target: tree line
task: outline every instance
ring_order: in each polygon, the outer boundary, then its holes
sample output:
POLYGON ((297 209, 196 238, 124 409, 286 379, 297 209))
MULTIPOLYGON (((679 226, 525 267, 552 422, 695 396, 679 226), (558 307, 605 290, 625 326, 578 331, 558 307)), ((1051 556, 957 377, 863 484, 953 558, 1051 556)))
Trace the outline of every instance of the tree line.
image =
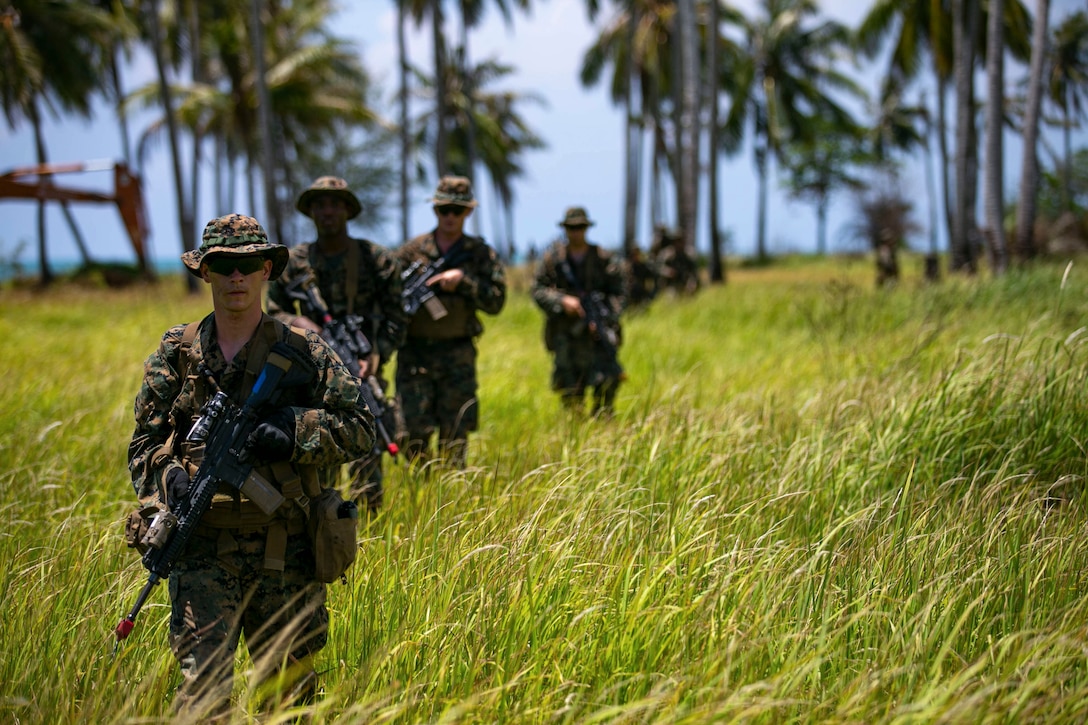
MULTIPOLYGON (((1088 201, 1071 139, 1088 108, 1088 13, 1081 9, 1051 24, 1049 0, 1036 0, 1032 11, 1016 0, 875 0, 854 28, 823 16, 815 0, 762 0, 749 16, 727 1, 700 0, 585 0, 586 17, 600 32, 583 57, 578 81, 588 88, 603 84, 626 118, 623 248, 632 255, 642 186, 647 185, 650 223, 659 227, 671 218, 687 249, 694 251, 699 198, 718 199, 718 159, 750 148, 758 183, 756 257, 765 261, 768 185, 779 175, 792 197, 812 202, 817 212, 817 251, 826 251, 826 214, 832 195, 848 190, 878 189, 861 203, 877 209, 898 208, 887 196, 902 162, 921 153, 927 162, 931 252, 935 256, 938 207, 943 209, 951 270, 972 273, 986 260, 996 274, 1039 253, 1036 223, 1040 198, 1058 197, 1059 209, 1083 219, 1088 201), (1014 216, 1005 208, 1003 128, 1024 139, 1014 216), (879 91, 871 98, 859 82, 859 63, 881 63, 879 91), (1062 150, 1051 150, 1039 133, 1044 124, 1061 129, 1062 150), (1054 177, 1040 177, 1040 150, 1049 155, 1054 177), (1008 66, 1023 68, 1023 82, 1009 83, 1008 66)), ((272 237, 283 240, 295 191, 335 162, 374 215, 389 195, 398 193, 402 238, 408 238, 408 189, 446 172, 488 181, 498 203, 499 249, 513 248, 511 211, 527 154, 547 147, 523 116, 524 105, 545 99, 497 88, 516 70, 496 57, 473 62, 469 40, 489 7, 507 19, 530 8, 530 1, 394 0, 397 11, 398 85, 394 113, 386 115, 358 51, 332 28, 335 5, 322 0, 0 0, 0 92, 8 125, 31 124, 38 163, 49 161, 42 125, 44 116, 90 118, 96 97, 114 106, 126 162, 135 167, 165 141, 170 157, 179 233, 185 251, 196 243, 195 208, 203 166, 210 167, 215 204, 228 209, 238 188, 245 188, 251 209, 261 200, 272 237), (157 78, 141 87, 125 87, 124 64, 137 50, 153 57, 157 78), (405 39, 411 27, 431 30, 433 55, 425 65, 410 60, 405 39), (134 137, 128 119, 135 109, 152 109, 156 118, 134 137), (451 43, 448 28, 455 19, 459 32, 451 43), (409 99, 425 110, 411 117, 409 99)), ((716 203, 707 207, 710 280, 724 280, 724 242, 716 203)), ((45 253, 44 210, 39 203, 38 228, 42 282, 53 279, 45 253)), ((898 229, 866 229, 869 237, 903 233, 898 229)))

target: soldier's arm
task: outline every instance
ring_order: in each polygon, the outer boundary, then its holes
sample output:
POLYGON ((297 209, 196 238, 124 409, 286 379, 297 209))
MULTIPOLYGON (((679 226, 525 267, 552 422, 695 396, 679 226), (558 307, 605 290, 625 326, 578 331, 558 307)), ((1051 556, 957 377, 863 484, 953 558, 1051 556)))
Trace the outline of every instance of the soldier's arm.
POLYGON ((383 361, 388 360, 396 350, 404 344, 409 321, 402 311, 401 302, 403 283, 401 276, 402 266, 398 258, 387 250, 379 248, 375 245, 376 249, 374 257, 378 268, 378 305, 382 318, 375 343, 383 361))
POLYGON ((143 380, 134 405, 135 427, 128 451, 128 465, 134 490, 142 505, 165 502, 165 475, 170 468, 182 465, 165 444, 174 431, 170 415, 171 408, 181 388, 180 376, 176 368, 183 327, 170 329, 164 336, 157 350, 148 357, 145 363, 143 380))
POLYGON ((327 466, 338 465, 362 458, 373 449, 375 432, 373 416, 361 400, 359 387, 360 383, 334 355, 326 343, 315 333, 307 332, 306 337, 317 372, 313 380, 310 395, 312 408, 293 407, 296 417, 294 462, 327 466))
POLYGON ((562 299, 566 294, 559 282, 557 260, 549 250, 538 264, 531 290, 531 295, 538 306, 546 313, 552 315, 563 315, 562 299))
POLYGON ((481 243, 481 248, 464 267, 464 276, 456 291, 459 294, 463 294, 471 300, 477 309, 492 315, 498 314, 504 307, 506 295, 506 284, 504 267, 493 249, 481 243))

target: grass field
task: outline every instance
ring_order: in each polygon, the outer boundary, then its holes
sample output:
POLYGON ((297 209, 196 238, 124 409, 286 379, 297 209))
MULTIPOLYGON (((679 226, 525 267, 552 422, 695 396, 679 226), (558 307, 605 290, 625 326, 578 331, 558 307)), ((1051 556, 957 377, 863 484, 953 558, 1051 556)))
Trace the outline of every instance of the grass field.
MULTIPOLYGON (((527 295, 525 272, 513 271, 509 303, 480 339, 481 430, 472 440, 469 469, 423 480, 400 465, 387 465, 386 507, 366 529, 347 585, 330 585, 331 641, 319 662, 325 694, 311 714, 313 722, 548 723, 1073 723, 1088 720, 1088 517, 1086 511, 1088 261, 1050 263, 997 280, 951 278, 927 287, 910 264, 898 289, 877 291, 867 261, 834 259, 730 271, 729 283, 688 300, 662 299, 626 320, 621 358, 629 373, 612 422, 568 420, 549 389, 541 316, 527 295)), ((67 286, 44 294, 6 289, 0 297, 0 723, 129 723, 166 721, 177 676, 166 642, 167 591, 157 588, 132 634, 114 656, 113 630, 147 577, 138 560, 121 542, 121 520, 134 503, 125 462, 142 362, 167 327, 201 317, 211 308, 207 294, 189 297, 174 279, 122 291, 67 286)), ((240 659, 238 722, 250 721, 254 694, 240 659)), ((261 722, 287 722, 300 712, 267 714, 261 722)))

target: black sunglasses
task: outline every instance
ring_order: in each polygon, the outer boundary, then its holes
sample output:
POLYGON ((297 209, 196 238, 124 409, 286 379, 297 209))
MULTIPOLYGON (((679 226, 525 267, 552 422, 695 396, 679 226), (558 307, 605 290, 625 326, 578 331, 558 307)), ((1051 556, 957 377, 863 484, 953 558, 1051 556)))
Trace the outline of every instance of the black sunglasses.
POLYGON ((249 275, 264 268, 265 258, 261 256, 243 256, 239 257, 225 256, 216 256, 206 262, 209 270, 214 273, 226 276, 230 275, 236 270, 245 275, 249 275))
POLYGON ((435 209, 438 214, 442 216, 452 215, 455 216, 460 216, 465 213, 466 209, 463 207, 455 205, 445 205, 441 206, 436 206, 435 209))

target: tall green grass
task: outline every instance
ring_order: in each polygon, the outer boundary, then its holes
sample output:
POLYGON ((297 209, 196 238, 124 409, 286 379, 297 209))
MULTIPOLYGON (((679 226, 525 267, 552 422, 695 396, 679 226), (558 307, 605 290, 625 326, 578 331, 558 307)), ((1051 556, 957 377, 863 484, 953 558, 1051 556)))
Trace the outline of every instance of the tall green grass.
MULTIPOLYGON (((688 300, 662 299, 626 320, 622 359, 629 373, 614 421, 571 420, 548 389, 549 363, 541 341, 542 321, 516 272, 510 300, 480 341, 481 429, 472 440, 469 469, 422 478, 401 465, 387 465, 386 507, 365 529, 348 586, 330 585, 331 638, 319 661, 325 694, 310 713, 315 722, 799 722, 1080 722, 1088 718, 1088 543, 1085 498, 1087 271, 1046 265, 996 280, 955 279, 876 292, 868 263, 836 260, 733 272, 728 284, 688 300)), ((0 292, 0 720, 12 722, 153 722, 168 719, 176 672, 166 642, 166 587, 154 593, 132 636, 114 653, 112 630, 146 578, 137 558, 121 544, 121 520, 133 503, 125 462, 142 362, 166 327, 205 315, 207 296, 187 297, 173 279, 151 289, 0 292)), ((244 675, 238 685, 239 722, 254 718, 255 689, 244 675)), ((298 709, 268 714, 264 722, 286 722, 301 713, 298 709)))

